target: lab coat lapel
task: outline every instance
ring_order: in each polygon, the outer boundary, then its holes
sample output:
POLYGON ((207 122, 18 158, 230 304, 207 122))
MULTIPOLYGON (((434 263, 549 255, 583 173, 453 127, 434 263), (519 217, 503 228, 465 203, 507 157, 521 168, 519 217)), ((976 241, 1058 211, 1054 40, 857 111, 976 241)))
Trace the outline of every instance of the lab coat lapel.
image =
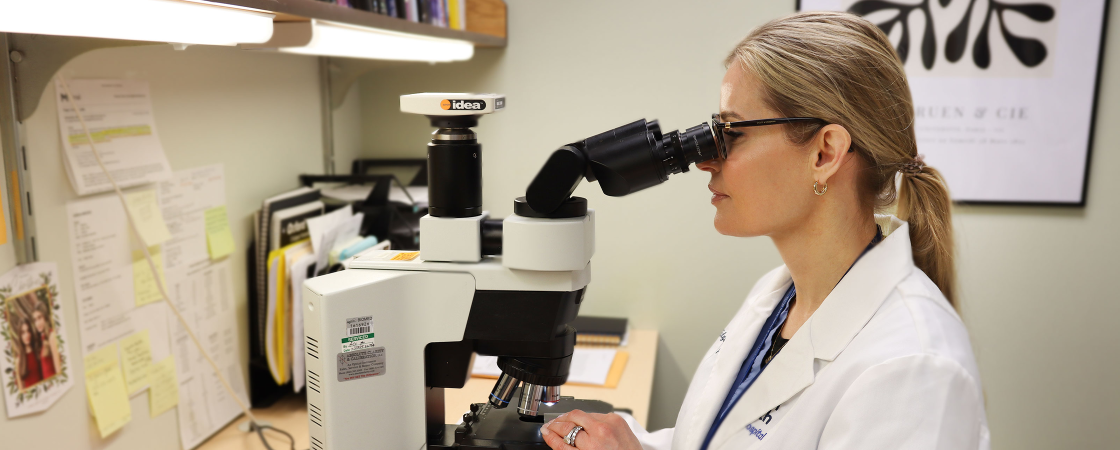
POLYGON ((814 354, 811 340, 807 334, 799 330, 759 376, 739 401, 732 409, 713 438, 710 449, 719 449, 722 444, 746 425, 753 422, 775 407, 781 405, 814 382, 814 354))
POLYGON ((702 443, 737 375, 761 328, 788 288, 791 282, 788 270, 783 267, 770 277, 768 286, 759 289, 756 298, 748 298, 745 304, 745 310, 735 316, 725 330, 724 342, 716 355, 716 361, 701 396, 697 400, 697 404, 702 406, 693 414, 685 435, 673 448, 698 449, 702 443))
MULTIPOLYGON (((815 359, 833 361, 872 317, 889 294, 914 268, 906 223, 890 216, 876 216, 885 233, 891 233, 881 243, 863 255, 833 290, 807 323, 799 329, 787 344, 760 375, 728 415, 713 439, 710 448, 717 449, 742 428, 788 400, 812 384, 815 378, 815 359)), ((726 395, 729 384, 721 391, 726 395)), ((760 326, 755 328, 756 335, 760 326)))

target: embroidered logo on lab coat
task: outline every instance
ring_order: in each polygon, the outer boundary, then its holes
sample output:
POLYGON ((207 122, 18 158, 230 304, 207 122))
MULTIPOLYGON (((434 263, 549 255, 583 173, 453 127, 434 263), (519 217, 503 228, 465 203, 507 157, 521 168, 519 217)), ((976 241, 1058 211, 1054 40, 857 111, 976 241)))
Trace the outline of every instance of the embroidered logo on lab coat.
POLYGON ((769 434, 769 430, 772 429, 771 422, 773 422, 778 414, 781 405, 780 405, 769 411, 755 422, 747 425, 746 430, 750 436, 754 437, 761 441, 769 434))

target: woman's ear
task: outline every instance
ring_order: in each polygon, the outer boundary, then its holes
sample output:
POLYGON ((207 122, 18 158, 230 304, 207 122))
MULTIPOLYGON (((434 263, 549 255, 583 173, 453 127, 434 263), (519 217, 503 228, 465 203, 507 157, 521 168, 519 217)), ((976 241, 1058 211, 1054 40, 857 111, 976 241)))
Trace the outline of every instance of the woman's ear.
POLYGON ((819 130, 810 143, 810 170, 814 181, 826 185, 831 177, 837 173, 850 156, 849 150, 851 146, 851 136, 843 126, 835 124, 830 124, 819 130))

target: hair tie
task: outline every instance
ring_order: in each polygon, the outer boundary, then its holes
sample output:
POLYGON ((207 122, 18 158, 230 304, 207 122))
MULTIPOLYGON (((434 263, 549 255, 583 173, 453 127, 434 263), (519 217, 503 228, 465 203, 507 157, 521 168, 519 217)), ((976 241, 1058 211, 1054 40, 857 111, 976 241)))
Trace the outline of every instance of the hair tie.
POLYGON ((920 174, 925 166, 922 155, 917 155, 911 161, 901 164, 899 171, 905 174, 912 175, 920 174))

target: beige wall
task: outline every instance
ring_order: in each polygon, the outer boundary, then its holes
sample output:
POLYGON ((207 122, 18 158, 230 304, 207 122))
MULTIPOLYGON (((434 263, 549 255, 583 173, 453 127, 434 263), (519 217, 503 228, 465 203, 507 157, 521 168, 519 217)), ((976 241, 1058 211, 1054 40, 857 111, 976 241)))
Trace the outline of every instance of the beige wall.
MULTIPOLYGON (((365 156, 422 156, 429 129, 425 119, 398 113, 398 94, 426 91, 498 91, 508 95, 508 110, 484 118, 477 130, 484 147, 485 208, 498 217, 510 214, 512 199, 521 193, 550 152, 560 145, 642 117, 661 119, 662 129, 679 129, 705 121, 717 109, 723 57, 754 25, 794 11, 793 2, 768 0, 692 2, 658 0, 615 2, 590 0, 551 2, 509 0, 509 48, 479 51, 471 62, 434 67, 417 65, 387 69, 367 75, 361 83, 362 145, 365 156)), ((1104 170, 1119 165, 1120 131, 1110 125, 1120 120, 1120 81, 1116 77, 1120 43, 1113 32, 1107 45, 1088 207, 1084 208, 958 207, 956 212, 963 314, 972 331, 986 392, 995 449, 1105 448, 1120 440, 1120 390, 1119 386, 1120 298, 1112 284, 1118 270, 1120 206, 1104 170)), ((769 240, 725 238, 713 230, 706 175, 695 171, 673 177, 667 184, 623 199, 605 197, 595 185, 584 185, 577 190, 597 211, 598 245, 585 313, 629 316, 637 327, 659 329, 661 333, 650 426, 671 426, 694 368, 759 276, 781 262, 769 240)))
MULTIPOLYGON (((129 78, 149 81, 156 125, 173 171, 218 163, 224 164, 226 179, 226 202, 238 250, 231 257, 242 355, 247 355, 247 297, 245 249, 251 236, 250 217, 263 198, 298 186, 297 174, 322 170, 322 151, 318 67, 316 58, 242 51, 232 48, 192 47, 178 53, 166 45, 98 50, 81 56, 66 64, 60 72, 68 78, 129 78)), ((0 449, 181 449, 175 412, 150 419, 147 393, 131 397, 132 422, 107 439, 100 438, 87 406, 84 381, 79 377, 70 390, 52 407, 43 413, 14 419, 0 418, 0 449)), ((72 355, 79 355, 78 315, 74 296, 65 205, 76 198, 63 169, 52 86, 43 93, 39 108, 25 124, 29 165, 32 176, 33 209, 37 217, 39 259, 58 263, 60 296, 72 355)), ((0 274, 15 265, 11 244, 0 246, 0 274)), ((349 155, 355 152, 359 138, 355 132, 346 137, 344 127, 338 137, 349 155)), ((355 100, 336 113, 336 119, 345 124, 354 123, 355 100)), ((76 373, 81 373, 81 357, 71 360, 76 373)))

